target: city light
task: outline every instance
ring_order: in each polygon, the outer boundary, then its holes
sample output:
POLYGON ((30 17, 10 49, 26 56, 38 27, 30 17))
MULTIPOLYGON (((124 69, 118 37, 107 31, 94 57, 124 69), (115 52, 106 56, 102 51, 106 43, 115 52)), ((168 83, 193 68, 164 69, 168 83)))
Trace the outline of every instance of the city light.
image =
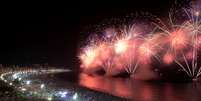
POLYGON ((41 84, 40 87, 42 89, 46 86, 43 84, 41 84))
POLYGON ((76 100, 78 98, 78 94, 76 92, 73 96, 73 100, 76 100))
POLYGON ((47 100, 50 101, 52 100, 52 97, 48 97, 47 100))
POLYGON ((59 96, 63 98, 66 97, 66 94, 69 93, 65 91, 65 92, 60 91, 58 94, 61 95, 59 96))
POLYGON ((17 74, 14 74, 12 77, 15 79, 19 78, 18 77, 17 74))
POLYGON ((22 91, 26 91, 26 88, 21 88, 22 91))
MULTIPOLYGON (((41 97, 40 95, 43 94, 42 99, 48 99, 46 100, 50 101, 54 99, 53 96, 57 96, 59 98, 55 98, 58 99, 65 98, 69 92, 67 91, 58 91, 55 89, 53 89, 47 86, 47 89, 45 90, 40 90, 44 88, 45 88, 46 84, 41 82, 42 81, 36 81, 42 83, 39 86, 40 89, 37 89, 32 86, 38 84, 32 81, 34 80, 29 80, 23 81, 23 77, 28 77, 30 73, 31 74, 37 74, 38 76, 38 71, 34 70, 24 71, 19 71, 21 70, 13 72, 8 72, 1 74, 1 77, 0 77, 6 84, 8 81, 8 85, 12 86, 20 91, 24 93, 26 91, 27 91, 26 93, 30 95, 41 97), (15 80, 21 81, 19 82, 15 82, 15 80), (26 86, 29 85, 31 86, 26 86), (55 93, 56 92, 58 93, 55 93)), ((42 70, 44 74, 63 72, 68 72, 71 70, 59 69, 50 69, 48 70, 42 70)), ((77 95, 72 95, 72 96, 75 100, 77 97, 77 95)))
POLYGON ((19 81, 23 80, 21 79, 23 78, 18 78, 19 81))
POLYGON ((29 85, 31 82, 32 81, 26 81, 26 85, 29 85))
POLYGON ((14 84, 10 83, 8 84, 11 86, 14 84))

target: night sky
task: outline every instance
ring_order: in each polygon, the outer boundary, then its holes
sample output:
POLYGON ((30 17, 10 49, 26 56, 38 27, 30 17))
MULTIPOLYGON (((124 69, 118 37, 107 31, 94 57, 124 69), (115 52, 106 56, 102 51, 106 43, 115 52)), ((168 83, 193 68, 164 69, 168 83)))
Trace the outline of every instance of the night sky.
POLYGON ((2 18, 1 19, 3 23, 0 24, 3 26, 1 31, 0 38, 0 63, 5 64, 24 64, 43 63, 47 63, 57 65, 64 65, 70 67, 75 67, 79 66, 77 57, 76 57, 79 44, 83 40, 90 34, 86 33, 83 33, 86 26, 93 25, 99 23, 105 19, 109 19, 115 17, 121 16, 125 16, 131 13, 138 11, 147 11, 155 15, 160 16, 165 16, 170 8, 174 2, 174 0, 132 0, 128 1, 122 0, 101 0, 99 1, 95 0, 91 1, 79 0, 81 1, 65 2, 18 2, 6 3, 2 10, 1 14, 2 18))

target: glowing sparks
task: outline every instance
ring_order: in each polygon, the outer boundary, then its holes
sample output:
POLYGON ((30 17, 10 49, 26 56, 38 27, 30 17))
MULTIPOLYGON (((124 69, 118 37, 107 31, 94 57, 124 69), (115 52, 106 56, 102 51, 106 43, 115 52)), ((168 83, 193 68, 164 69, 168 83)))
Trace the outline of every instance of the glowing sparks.
POLYGON ((172 32, 169 38, 170 43, 171 47, 177 50, 179 49, 183 49, 185 46, 186 48, 186 46, 188 43, 188 37, 187 37, 185 32, 182 30, 179 30, 172 32))
POLYGON ((174 62, 174 56, 172 54, 166 53, 168 54, 165 54, 163 58, 163 62, 166 64, 170 64, 174 62))
POLYGON ((139 52, 142 57, 146 58, 150 58, 150 56, 151 56, 153 52, 149 44, 144 44, 139 47, 139 52))
POLYGON ((84 66, 82 67, 88 67, 93 63, 95 59, 98 54, 97 50, 96 50, 89 48, 85 50, 84 49, 84 54, 83 54, 80 56, 84 66))
POLYGON ((115 51, 117 54, 121 54, 125 52, 126 52, 126 51, 128 48, 129 47, 128 42, 127 40, 118 40, 117 43, 115 43, 114 47, 115 45, 115 51))
POLYGON ((196 11, 195 14, 195 16, 198 16, 196 17, 200 16, 200 12, 198 11, 196 11))

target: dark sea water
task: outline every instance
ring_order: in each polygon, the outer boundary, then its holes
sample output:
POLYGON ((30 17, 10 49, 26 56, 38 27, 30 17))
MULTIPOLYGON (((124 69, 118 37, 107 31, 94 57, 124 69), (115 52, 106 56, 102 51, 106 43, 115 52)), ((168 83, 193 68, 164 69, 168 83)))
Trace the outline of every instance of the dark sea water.
POLYGON ((84 74, 79 74, 77 77, 75 73, 59 73, 61 74, 56 74, 52 77, 54 77, 65 82, 70 82, 93 90, 111 94, 115 96, 117 96, 125 98, 134 101, 201 101, 201 82, 186 82, 178 83, 180 82, 175 83, 167 82, 150 82, 140 81, 123 78, 116 78, 100 76, 95 76, 84 74))

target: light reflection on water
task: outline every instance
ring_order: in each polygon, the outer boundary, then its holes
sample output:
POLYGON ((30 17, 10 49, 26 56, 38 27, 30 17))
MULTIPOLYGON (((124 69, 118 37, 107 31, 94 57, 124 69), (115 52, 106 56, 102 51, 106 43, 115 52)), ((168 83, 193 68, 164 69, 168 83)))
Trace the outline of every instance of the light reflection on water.
POLYGON ((138 101, 201 101, 201 83, 173 83, 151 82, 147 82, 137 81, 129 79, 121 78, 114 78, 99 76, 92 76, 85 74, 80 74, 79 79, 79 84, 88 88, 96 90, 103 92, 109 93, 114 95, 124 97, 131 100, 138 101))

